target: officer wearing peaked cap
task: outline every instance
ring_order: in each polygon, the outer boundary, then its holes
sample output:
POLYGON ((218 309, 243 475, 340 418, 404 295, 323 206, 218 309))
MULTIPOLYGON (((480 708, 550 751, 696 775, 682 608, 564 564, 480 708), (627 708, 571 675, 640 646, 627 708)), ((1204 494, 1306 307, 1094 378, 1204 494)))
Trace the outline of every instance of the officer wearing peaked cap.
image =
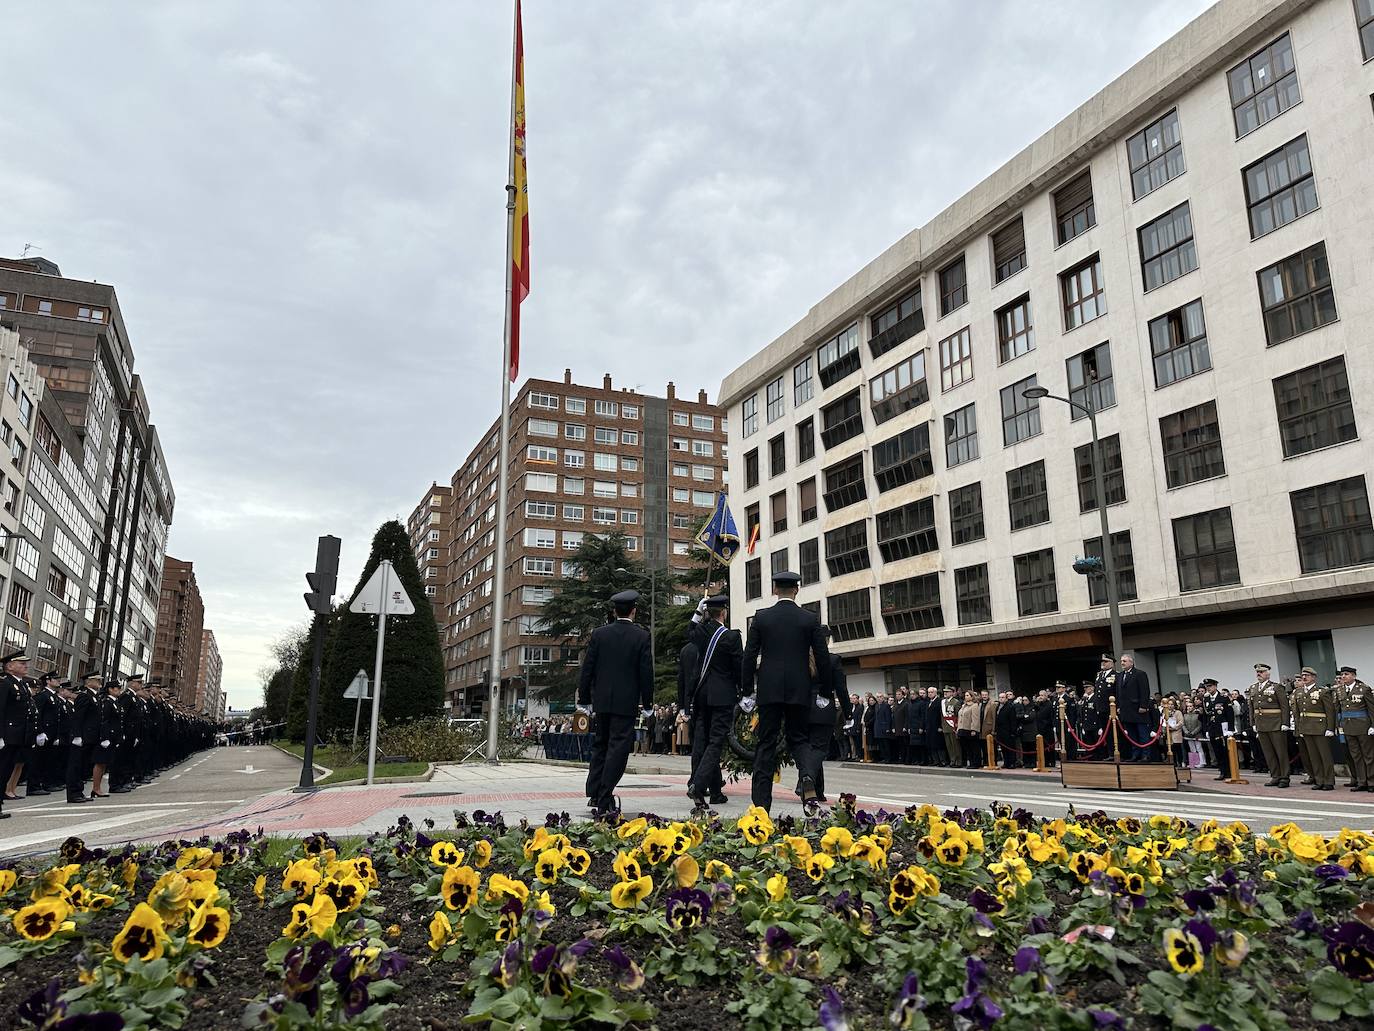
POLYGON ((586 788, 590 806, 598 812, 608 812, 620 808, 614 792, 624 774, 632 742, 636 714, 652 704, 654 686, 649 632, 634 622, 639 593, 630 590, 618 593, 610 599, 616 618, 593 631, 583 657, 577 698, 580 706, 593 708, 593 745, 586 788))
POLYGON ((1258 663, 1254 665, 1257 681, 1248 688, 1247 697, 1253 724, 1271 776, 1265 786, 1289 788, 1290 776, 1289 754, 1286 730, 1290 723, 1289 701, 1283 687, 1271 681, 1271 667, 1265 663, 1258 663))
POLYGON ((1344 734, 1350 780, 1347 786, 1353 791, 1374 791, 1374 694, 1357 676, 1356 667, 1346 665, 1338 668, 1335 689, 1341 727, 1344 734))
POLYGON ((784 571, 772 576, 776 604, 756 612, 750 625, 743 658, 742 690, 746 696, 755 695, 758 714, 757 741, 751 791, 753 804, 770 810, 779 736, 785 729, 789 750, 798 766, 800 795, 804 805, 817 799, 814 774, 810 768, 809 727, 810 709, 814 701, 811 668, 830 669, 831 658, 818 618, 795 602, 801 578, 796 572, 784 571))
POLYGON ((1305 666, 1301 670, 1290 702, 1295 729, 1299 737, 1304 766, 1314 783, 1314 790, 1334 790, 1334 768, 1329 739, 1336 735, 1337 715, 1332 692, 1318 683, 1318 674, 1311 666, 1305 666))
POLYGON ((723 779, 720 767, 722 753, 733 720, 741 683, 742 646, 738 632, 727 627, 729 597, 724 594, 702 600, 689 629, 689 640, 695 647, 699 658, 687 698, 692 720, 692 776, 686 792, 698 806, 704 805, 708 795, 712 804, 724 804, 723 779))
POLYGON ((23 684, 28 671, 29 657, 22 650, 0 657, 0 720, 0 819, 9 818, 10 814, 3 811, 4 788, 14 768, 27 731, 28 705, 28 693, 23 684))

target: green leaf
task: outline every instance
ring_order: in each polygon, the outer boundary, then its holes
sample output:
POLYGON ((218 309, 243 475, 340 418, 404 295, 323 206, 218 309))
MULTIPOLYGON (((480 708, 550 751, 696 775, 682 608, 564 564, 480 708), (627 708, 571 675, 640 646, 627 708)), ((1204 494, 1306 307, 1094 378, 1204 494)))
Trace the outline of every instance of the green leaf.
POLYGON ((0 969, 3 969, 16 963, 22 956, 17 949, 9 946, 0 946, 0 969))

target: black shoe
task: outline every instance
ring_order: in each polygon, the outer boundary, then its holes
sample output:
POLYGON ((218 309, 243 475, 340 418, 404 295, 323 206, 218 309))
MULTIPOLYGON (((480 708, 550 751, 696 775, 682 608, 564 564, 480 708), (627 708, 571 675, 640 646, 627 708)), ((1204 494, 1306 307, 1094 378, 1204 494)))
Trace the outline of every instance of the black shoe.
POLYGON ((1221 773, 1214 779, 1218 781, 1223 781, 1228 779, 1226 773, 1221 773))
POLYGON ((713 792, 709 799, 710 804, 715 805, 722 805, 728 803, 729 799, 723 792, 713 792))
POLYGON ((41 788, 31 788, 26 793, 26 797, 46 796, 53 793, 45 788, 39 787, 41 788))
POLYGON ((90 801, 90 799, 84 796, 72 797, 69 796, 65 801, 69 804, 82 804, 90 801))
POLYGON ((1272 778, 1265 782, 1263 786, 1273 787, 1274 786, 1278 786, 1279 780, 1272 778))
POLYGON ((1368 790, 1362 785, 1349 785, 1349 790, 1353 792, 1362 792, 1368 790))
POLYGON ((1287 777, 1279 780, 1276 786, 1280 788, 1286 788, 1290 787, 1290 781, 1287 777))
POLYGON ((6 819, 10 818, 14 814, 0 810, 0 819, 6 819))
POLYGON ((111 793, 130 793, 134 788, 123 784, 122 786, 111 788, 111 793))
POLYGON ((817 795, 814 784, 810 776, 802 779, 797 792, 803 803, 815 802, 817 795))

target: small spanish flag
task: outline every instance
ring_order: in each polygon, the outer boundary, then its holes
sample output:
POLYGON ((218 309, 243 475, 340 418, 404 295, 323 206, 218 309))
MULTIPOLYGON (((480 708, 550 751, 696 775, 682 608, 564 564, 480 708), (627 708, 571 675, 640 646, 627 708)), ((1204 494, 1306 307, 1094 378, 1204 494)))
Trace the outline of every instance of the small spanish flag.
POLYGON ((752 528, 747 547, 747 553, 751 556, 754 554, 755 548, 760 536, 761 524, 756 523, 752 528))

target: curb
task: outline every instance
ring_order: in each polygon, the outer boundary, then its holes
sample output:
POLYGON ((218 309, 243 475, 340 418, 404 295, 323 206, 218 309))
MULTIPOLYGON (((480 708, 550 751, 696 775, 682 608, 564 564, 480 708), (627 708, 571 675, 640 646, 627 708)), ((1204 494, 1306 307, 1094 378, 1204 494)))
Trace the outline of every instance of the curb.
MULTIPOLYGON (((271 746, 283 754, 288 756, 298 762, 304 762, 303 756, 293 753, 274 742, 270 742, 271 746)), ((317 763, 312 763, 313 768, 319 776, 326 777, 332 774, 332 770, 317 763)))
MULTIPOLYGON (((416 783, 429 782, 433 778, 437 764, 432 762, 427 764, 427 769, 423 774, 411 776, 398 776, 374 777, 373 786, 381 784, 416 783)), ((320 784, 315 786, 321 790, 327 790, 332 788, 366 786, 366 778, 361 778, 327 784, 320 784)))

